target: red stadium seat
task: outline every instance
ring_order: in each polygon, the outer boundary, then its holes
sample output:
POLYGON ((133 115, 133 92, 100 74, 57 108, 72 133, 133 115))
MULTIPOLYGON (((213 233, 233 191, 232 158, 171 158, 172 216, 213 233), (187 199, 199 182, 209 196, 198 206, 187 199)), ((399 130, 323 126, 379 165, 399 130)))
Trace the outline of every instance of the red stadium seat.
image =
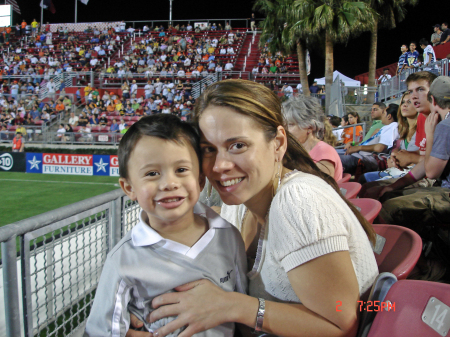
POLYGON ((448 336, 450 325, 450 285, 448 284, 414 280, 400 280, 391 286, 385 298, 385 304, 388 300, 395 307, 388 311, 384 310, 378 312, 367 336, 370 337, 395 337, 416 336, 437 337, 448 336))
POLYGON ((381 209, 382 205, 379 201, 373 199, 365 198, 360 198, 358 199, 349 199, 350 202, 354 205, 359 208, 360 212, 368 222, 372 224, 374 220, 378 215, 381 209))
POLYGON ((355 198, 358 194, 362 187, 361 184, 354 182, 347 182, 345 183, 338 183, 338 185, 341 190, 341 192, 344 192, 345 189, 345 198, 350 199, 351 199, 355 198))
POLYGON ((342 178, 336 182, 338 183, 342 183, 349 182, 351 178, 351 174, 347 173, 344 173, 342 178))
POLYGON ((407 228, 393 225, 379 224, 375 224, 373 227, 376 233, 381 236, 381 240, 377 237, 377 243, 374 250, 376 259, 380 272, 389 272, 395 275, 398 280, 406 279, 413 269, 417 262, 422 252, 422 240, 417 233, 407 228))

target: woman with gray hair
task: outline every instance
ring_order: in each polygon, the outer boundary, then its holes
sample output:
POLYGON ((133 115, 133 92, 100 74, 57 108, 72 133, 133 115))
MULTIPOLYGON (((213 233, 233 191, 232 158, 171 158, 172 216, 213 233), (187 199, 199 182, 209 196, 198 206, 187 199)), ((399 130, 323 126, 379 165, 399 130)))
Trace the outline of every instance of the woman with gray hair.
POLYGON ((342 164, 338 154, 334 148, 328 144, 327 139, 334 137, 331 132, 331 128, 326 127, 327 122, 321 106, 318 100, 313 97, 300 96, 298 97, 292 97, 283 103, 283 113, 286 120, 289 132, 300 142, 316 164, 317 164, 320 170, 334 178, 337 181, 342 178, 343 170, 342 164))

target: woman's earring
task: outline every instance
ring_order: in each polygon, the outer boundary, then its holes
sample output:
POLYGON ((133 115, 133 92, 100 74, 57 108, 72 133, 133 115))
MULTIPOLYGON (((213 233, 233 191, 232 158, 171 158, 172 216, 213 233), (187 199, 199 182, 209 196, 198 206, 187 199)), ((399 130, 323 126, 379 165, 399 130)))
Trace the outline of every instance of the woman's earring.
POLYGON ((282 169, 281 161, 277 163, 279 163, 279 165, 277 174, 278 178, 278 184, 277 188, 276 193, 278 192, 281 186, 281 167, 282 169))

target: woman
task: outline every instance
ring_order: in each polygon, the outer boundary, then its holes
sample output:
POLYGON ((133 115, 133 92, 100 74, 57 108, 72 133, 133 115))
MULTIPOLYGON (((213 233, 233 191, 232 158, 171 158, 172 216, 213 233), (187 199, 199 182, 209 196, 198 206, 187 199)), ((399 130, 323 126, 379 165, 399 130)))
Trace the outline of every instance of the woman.
POLYGON ((303 148, 285 128, 278 96, 262 85, 249 81, 229 80, 211 84, 196 103, 195 113, 202 135, 201 144, 203 157, 202 170, 219 194, 224 204, 220 215, 235 225, 241 232, 249 259, 255 262, 249 274, 249 295, 225 292, 204 279, 176 288, 177 292, 162 295, 154 299, 152 304, 155 309, 150 315, 151 322, 167 316, 178 316, 175 320, 154 332, 155 336, 162 337, 180 327, 187 326, 182 335, 187 337, 193 334, 226 322, 237 322, 273 335, 296 336, 355 336, 358 324, 358 299, 369 290, 379 271, 368 237, 373 243, 375 235, 372 228, 353 206, 341 196, 334 180, 319 170, 303 148))
MULTIPOLYGON (((345 128, 343 132, 342 133, 342 139, 343 144, 351 143, 353 142, 357 143, 361 141, 363 137, 363 128, 360 126, 356 126, 356 131, 355 136, 354 138, 354 133, 355 127, 351 127, 345 128)), ((352 125, 360 123, 360 119, 358 113, 356 112, 352 112, 348 114, 349 115, 343 117, 343 126, 352 125)))
POLYGON ((125 82, 124 82, 121 88, 122 92, 122 97, 126 99, 129 99, 130 97, 130 89, 127 83, 125 82))
MULTIPOLYGON (((298 97, 292 97, 283 104, 283 114, 288 126, 289 131, 303 146, 321 171, 331 176, 337 181, 342 179, 343 170, 342 163, 336 150, 330 145, 323 141, 325 134, 325 116, 321 106, 317 99, 313 97, 307 97, 302 96, 298 97)), ((331 130, 327 131, 332 135, 331 130)))
POLYGON ((418 113, 411 100, 409 92, 405 92, 402 97, 400 105, 397 112, 398 124, 398 129, 400 138, 397 142, 397 149, 393 149, 391 156, 387 161, 388 170, 383 171, 367 172, 358 180, 363 184, 367 182, 370 182, 384 178, 397 178, 406 174, 410 170, 406 168, 398 166, 395 160, 395 153, 399 151, 397 150, 411 152, 419 152, 419 148, 415 145, 417 121, 418 113))

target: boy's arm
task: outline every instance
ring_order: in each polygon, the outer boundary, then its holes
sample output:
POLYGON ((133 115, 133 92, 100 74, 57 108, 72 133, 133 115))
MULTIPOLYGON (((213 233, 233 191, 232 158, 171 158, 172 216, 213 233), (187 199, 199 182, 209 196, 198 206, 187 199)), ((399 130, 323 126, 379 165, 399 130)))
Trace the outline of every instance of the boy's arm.
POLYGON ((130 315, 127 308, 131 290, 132 288, 125 283, 123 279, 119 276, 118 267, 108 257, 103 268, 102 273, 97 288, 94 301, 86 326, 84 336, 125 336, 130 324, 130 315))
POLYGON ((425 128, 427 140, 424 164, 427 177, 431 179, 436 179, 441 176, 448 162, 448 153, 450 149, 448 147, 447 140, 448 136, 445 134, 446 130, 441 127, 437 127, 439 116, 437 113, 431 113, 427 118, 425 124, 425 128))
POLYGON ((347 150, 346 154, 350 154, 355 153, 360 151, 373 152, 383 152, 387 147, 386 145, 379 143, 378 144, 370 145, 363 145, 353 146, 347 149, 347 150))

